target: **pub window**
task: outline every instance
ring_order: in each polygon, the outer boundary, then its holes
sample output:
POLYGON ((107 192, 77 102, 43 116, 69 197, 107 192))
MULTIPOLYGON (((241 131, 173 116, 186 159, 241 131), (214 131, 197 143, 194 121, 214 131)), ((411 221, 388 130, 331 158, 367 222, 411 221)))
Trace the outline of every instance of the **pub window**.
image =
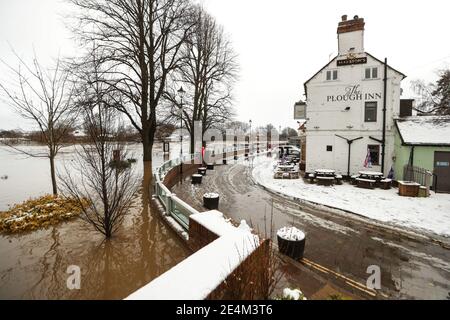
POLYGON ((332 152, 333 151, 333 147, 331 145, 327 145, 326 147, 326 151, 328 152, 332 152))
POLYGON ((372 165, 380 165, 380 146, 378 145, 368 145, 368 152, 370 155, 370 160, 372 165))
POLYGON ((326 72, 326 80, 329 81, 333 80, 337 80, 338 76, 338 71, 336 70, 331 70, 326 72))
POLYGON ((365 105, 365 122, 376 122, 377 120, 377 102, 366 102, 365 105))
POLYGON ((372 78, 378 78, 378 68, 372 68, 372 78))
POLYGON ((365 79, 374 79, 378 78, 378 68, 376 67, 372 67, 374 68, 366 68, 365 71, 365 79))

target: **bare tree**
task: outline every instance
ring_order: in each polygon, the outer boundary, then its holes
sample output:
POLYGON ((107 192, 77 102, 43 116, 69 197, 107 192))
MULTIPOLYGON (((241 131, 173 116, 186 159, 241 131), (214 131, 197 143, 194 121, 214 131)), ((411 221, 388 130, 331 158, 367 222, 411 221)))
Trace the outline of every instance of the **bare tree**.
POLYGON ((439 78, 436 83, 425 84, 422 80, 416 80, 412 81, 411 86, 414 91, 418 96, 417 112, 418 111, 425 114, 448 115, 450 114, 450 69, 439 70, 438 74, 439 78))
POLYGON ((45 157, 49 159, 53 195, 57 194, 57 184, 55 166, 55 158, 60 150, 63 146, 63 141, 67 134, 72 129, 76 116, 72 107, 74 91, 73 85, 69 80, 69 73, 62 66, 61 60, 58 58, 53 69, 44 69, 37 59, 35 54, 32 65, 29 65, 16 54, 19 63, 19 67, 15 68, 7 64, 3 60, 2 62, 12 73, 16 81, 9 86, 0 83, 1 90, 4 94, 4 99, 22 118, 33 121, 37 127, 47 148, 47 152, 43 153, 34 153, 22 149, 13 145, 8 145, 15 150, 32 157, 45 157))
POLYGON ((118 116, 118 112, 114 106, 115 100, 113 90, 104 84, 100 79, 105 76, 105 72, 101 72, 99 66, 101 62, 95 58, 95 51, 91 62, 92 72, 87 68, 79 74, 82 85, 84 95, 78 104, 81 108, 89 143, 80 145, 76 152, 76 158, 61 176, 63 194, 76 200, 82 211, 84 219, 93 225, 95 229, 109 238, 116 232, 128 211, 138 187, 136 178, 131 169, 131 164, 124 161, 127 157, 127 151, 123 142, 118 142, 117 135, 121 125, 118 116))
POLYGON ((179 67, 180 49, 191 29, 191 21, 189 20, 190 4, 188 0, 70 0, 80 11, 76 18, 79 24, 74 28, 82 41, 94 43, 97 48, 101 49, 103 54, 102 63, 108 66, 108 71, 112 77, 108 84, 121 94, 115 96, 120 100, 115 102, 115 107, 124 114, 141 135, 144 153, 144 161, 152 161, 152 150, 157 124, 157 110, 165 90, 168 78, 179 67))
POLYGON ((211 128, 217 128, 232 117, 233 113, 231 108, 232 96, 232 90, 237 74, 237 68, 236 57, 229 41, 225 35, 222 27, 218 25, 214 18, 210 15, 200 6, 195 6, 191 18, 195 26, 183 46, 182 52, 183 58, 181 67, 172 82, 166 94, 167 99, 171 105, 170 113, 173 118, 180 117, 180 100, 176 98, 179 82, 183 85, 186 95, 183 105, 183 121, 185 126, 190 134, 190 150, 194 153, 194 121, 200 121, 202 125, 202 133, 211 128))

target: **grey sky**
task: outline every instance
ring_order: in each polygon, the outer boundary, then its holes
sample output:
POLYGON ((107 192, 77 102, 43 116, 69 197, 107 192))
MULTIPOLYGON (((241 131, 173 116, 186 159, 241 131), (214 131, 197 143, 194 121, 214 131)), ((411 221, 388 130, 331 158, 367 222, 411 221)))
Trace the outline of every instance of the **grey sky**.
MULTIPOLYGON (((409 76, 402 84, 408 96, 409 81, 420 78, 433 82, 436 78, 435 71, 450 65, 450 43, 447 39, 449 2, 440 0, 418 1, 355 1, 351 0, 331 1, 317 0, 311 1, 289 0, 202 0, 203 5, 217 18, 231 38, 241 66, 240 79, 236 86, 236 98, 235 107, 239 119, 245 121, 251 119, 258 125, 270 122, 277 126, 295 126, 292 109, 294 102, 303 97, 303 83, 324 65, 337 51, 336 29, 342 13, 352 17, 357 14, 366 20, 365 50, 380 59, 387 57, 390 65, 409 76)), ((11 63, 11 56, 8 43, 25 58, 32 57, 34 47, 39 56, 45 61, 50 61, 50 57, 73 52, 72 42, 60 14, 66 9, 62 0, 0 0, 0 57, 11 63)), ((29 127, 24 122, 10 111, 8 106, 0 103, 0 128, 29 127)), ((1 68, 0 80, 5 77, 1 68)))

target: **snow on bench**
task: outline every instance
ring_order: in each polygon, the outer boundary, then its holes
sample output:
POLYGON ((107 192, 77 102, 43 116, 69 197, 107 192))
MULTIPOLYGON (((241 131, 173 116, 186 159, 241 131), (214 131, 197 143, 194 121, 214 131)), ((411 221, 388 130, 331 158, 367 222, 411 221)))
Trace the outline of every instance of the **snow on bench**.
POLYGON ((316 179, 321 180, 333 180, 336 178, 334 177, 329 177, 317 176, 316 179))
POLYGON ((212 211, 198 213, 190 216, 193 220, 219 235, 220 237, 184 260, 148 284, 127 297, 126 300, 203 300, 213 291, 259 246, 259 239, 256 235, 252 234, 249 226, 242 220, 240 227, 235 227, 227 220, 223 216, 221 212, 214 210, 212 211))
POLYGON ((376 181, 377 180, 368 179, 360 178, 356 178, 357 181, 372 183, 375 183, 376 181))

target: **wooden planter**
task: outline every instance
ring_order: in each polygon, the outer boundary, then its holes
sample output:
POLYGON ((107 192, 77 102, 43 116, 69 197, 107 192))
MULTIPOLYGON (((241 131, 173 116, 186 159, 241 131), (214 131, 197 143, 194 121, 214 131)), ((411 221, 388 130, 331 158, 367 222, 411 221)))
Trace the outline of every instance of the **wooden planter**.
POLYGON ((208 209, 211 210, 217 210, 219 206, 219 195, 217 194, 204 194, 203 197, 203 206, 208 209))
POLYGON ((406 181, 398 181, 399 195, 401 196, 414 197, 418 197, 419 194, 420 184, 414 182, 406 181))
POLYGON ((207 168, 203 167, 201 167, 197 169, 199 175, 200 174, 203 176, 207 175, 206 174, 207 168))
POLYGON ((214 164, 207 164, 207 170, 214 170, 214 164))

